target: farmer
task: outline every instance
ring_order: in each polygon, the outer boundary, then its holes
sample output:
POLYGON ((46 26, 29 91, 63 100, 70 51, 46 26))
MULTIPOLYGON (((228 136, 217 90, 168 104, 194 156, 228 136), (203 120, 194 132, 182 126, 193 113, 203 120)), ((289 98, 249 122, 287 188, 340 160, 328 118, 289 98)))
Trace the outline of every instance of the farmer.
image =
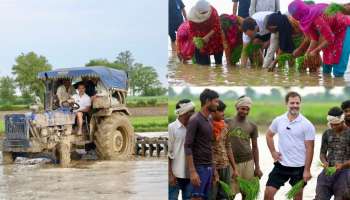
POLYGON ((334 107, 329 110, 327 118, 329 128, 323 133, 322 137, 322 141, 320 153, 320 159, 324 168, 325 168, 318 177, 317 182, 316 193, 315 200, 330 200, 333 195, 335 200, 339 200, 350 199, 350 181, 350 129, 345 125, 343 111, 338 107, 334 107), (333 174, 327 174, 326 172, 328 167, 335 167, 337 171, 333 174))
POLYGON ((78 104, 80 107, 76 112, 77 119, 78 125, 78 130, 77 135, 82 135, 83 116, 83 115, 88 113, 90 111, 91 107, 91 100, 89 96, 85 93, 85 86, 83 82, 79 82, 77 87, 78 93, 78 94, 73 95, 74 102, 78 104))
POLYGON ((75 95, 75 90, 73 86, 71 85, 71 81, 68 79, 63 79, 63 84, 58 87, 56 94, 59 101, 59 105, 62 105, 62 102, 64 102, 71 98, 74 93, 75 95))
MULTIPOLYGON (((273 13, 271 12, 265 11, 267 12, 258 12, 256 13, 252 16, 245 19, 244 20, 242 24, 242 28, 243 34, 242 38, 243 42, 243 50, 241 56, 241 66, 245 68, 247 61, 249 55, 247 55, 246 50, 249 44, 257 45, 261 45, 264 50, 268 45, 270 38, 271 33, 270 32, 266 27, 266 23, 269 15, 273 13)), ((261 48, 259 48, 255 59, 256 59, 257 62, 262 64, 263 59, 262 54, 261 48)))
POLYGON ((236 177, 238 174, 237 169, 233 155, 230 140, 228 136, 228 132, 227 125, 224 120, 224 113, 226 106, 220 99, 219 104, 216 111, 211 113, 212 119, 214 137, 213 148, 213 159, 215 166, 213 185, 210 194, 210 200, 222 199, 226 199, 228 198, 223 189, 219 184, 218 180, 222 181, 229 185, 231 181, 232 177, 236 177), (231 166, 233 170, 233 173, 231 173, 231 166))
POLYGON ((184 19, 186 20, 186 15, 185 6, 182 0, 169 0, 168 3, 168 10, 168 33, 171 40, 171 45, 173 52, 176 48, 175 45, 176 37, 176 33, 180 25, 183 23, 184 19))
MULTIPOLYGON (((269 72, 273 70, 279 59, 274 59, 275 52, 278 56, 284 53, 287 53, 296 57, 301 56, 306 50, 310 41, 308 37, 304 37, 302 30, 300 29, 299 22, 292 17, 288 15, 282 14, 279 12, 275 12, 268 17, 266 25, 271 34, 270 44, 267 51, 265 58, 264 56, 263 68, 269 68, 269 72)), ((308 67, 309 67, 310 71, 316 71, 320 68, 322 60, 319 54, 318 54, 313 57, 309 56, 305 58, 303 64, 308 67)), ((291 59, 289 65, 290 66, 294 65, 291 59)), ((301 68, 305 69, 306 67, 301 68)))
POLYGON ((244 18, 249 17, 249 10, 251 2, 251 0, 232 0, 233 4, 233 14, 236 15, 236 14, 241 17, 244 18), (238 8, 238 14, 237 11, 237 6, 238 8))
POLYGON ((210 113, 216 111, 219 101, 219 96, 217 92, 209 89, 205 89, 200 95, 201 108, 200 112, 193 115, 188 122, 186 135, 185 148, 186 159, 187 161, 190 174, 191 188, 191 200, 208 200, 208 193, 211 187, 212 182, 213 170, 213 160, 212 156, 213 152, 212 150, 213 140, 213 130, 211 122, 209 118, 210 113))
POLYGON ((196 4, 191 9, 188 16, 190 37, 194 39, 195 37, 199 37, 203 43, 203 47, 196 47, 194 51, 196 63, 203 65, 210 65, 210 55, 214 55, 215 60, 215 64, 219 65, 222 64, 223 46, 221 34, 220 21, 218 14, 215 8, 209 4, 206 0, 198 0, 196 4))
MULTIPOLYGON (((226 121, 228 125, 229 135, 232 150, 234 153, 234 159, 237 164, 237 170, 240 177, 247 180, 254 178, 254 176, 261 178, 263 174, 260 169, 259 160, 259 153, 257 141, 258 134, 258 130, 256 125, 248 119, 249 112, 252 106, 252 101, 248 96, 243 96, 238 98, 235 105, 237 113, 233 118, 226 121)), ((238 184, 236 179, 232 179, 232 184, 233 192, 237 193, 240 192, 238 184)), ((242 194, 244 198, 246 194, 242 194)))
MULTIPOLYGON (((266 134, 266 138, 268 147, 274 160, 274 167, 269 176, 266 186, 264 200, 270 200, 274 199, 274 196, 281 186, 288 181, 293 186, 300 181, 304 181, 305 183, 311 179, 311 174, 310 169, 313 157, 315 133, 315 128, 310 121, 303 116, 300 112, 301 96, 295 92, 290 92, 286 94, 285 100, 288 110, 285 114, 279 116, 273 120, 266 134), (278 150, 275 149, 274 140, 273 138, 277 133, 279 137, 278 144, 278 150)), ((301 200, 303 193, 302 191, 296 195, 295 200, 301 200)))
POLYGON ((345 125, 348 127, 350 127, 350 100, 345 100, 347 101, 342 102, 341 107, 344 113, 344 117, 345 125))
POLYGON ((300 27, 305 34, 311 38, 310 44, 306 54, 312 56, 317 55, 322 49, 323 55, 323 74, 329 74, 333 71, 333 75, 336 77, 343 77, 346 70, 350 53, 350 16, 340 13, 329 15, 325 12, 328 4, 320 4, 308 5, 300 0, 295 0, 289 4, 288 8, 289 12, 295 19, 299 21, 300 27))
POLYGON ((176 105, 176 110, 175 112, 177 117, 176 121, 173 122, 168 125, 168 131, 169 135, 168 144, 169 172, 169 200, 178 200, 179 191, 181 190, 183 200, 190 200, 191 197, 190 188, 189 189, 190 183, 189 174, 186 162, 185 149, 184 147, 186 135, 186 127, 191 116, 195 112, 195 107, 194 103, 187 99, 181 99, 176 105))

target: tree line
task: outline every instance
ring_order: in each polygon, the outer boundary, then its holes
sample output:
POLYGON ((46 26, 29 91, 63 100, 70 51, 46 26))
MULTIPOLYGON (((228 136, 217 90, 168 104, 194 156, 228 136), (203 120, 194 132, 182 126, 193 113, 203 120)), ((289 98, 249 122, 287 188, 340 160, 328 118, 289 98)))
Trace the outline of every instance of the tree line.
MULTIPOLYGON (((44 82, 37 80, 37 74, 42 71, 47 71, 52 70, 52 66, 44 56, 38 55, 34 52, 30 52, 26 54, 23 53, 15 58, 15 63, 12 67, 12 73, 15 77, 6 76, 0 78, 0 102, 12 102, 17 99, 27 100, 31 99, 33 95, 43 98, 44 94, 44 82), (16 91, 17 87, 20 91, 21 95, 20 97, 16 96, 16 91)), ((118 54, 114 60, 110 61, 106 59, 92 59, 85 64, 86 67, 99 66, 103 66, 126 71, 128 73, 129 81, 129 88, 130 94, 134 96, 138 95, 143 96, 154 96, 163 95, 167 92, 166 88, 162 87, 160 80, 159 82, 157 71, 151 66, 146 66, 141 63, 136 63, 130 51, 123 51, 118 54)))

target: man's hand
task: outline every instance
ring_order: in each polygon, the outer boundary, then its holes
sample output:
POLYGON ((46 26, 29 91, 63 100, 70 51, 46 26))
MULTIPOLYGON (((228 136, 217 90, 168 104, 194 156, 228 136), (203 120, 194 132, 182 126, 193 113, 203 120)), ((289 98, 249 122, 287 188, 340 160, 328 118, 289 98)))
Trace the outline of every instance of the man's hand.
POLYGON ((172 172, 169 172, 169 185, 171 186, 175 186, 176 184, 176 178, 172 172))
POLYGON ((296 57, 295 58, 300 56, 301 55, 301 51, 298 47, 298 49, 294 50, 292 54, 294 56, 292 57, 296 57))
POLYGON ((255 168, 254 175, 255 176, 259 177, 260 180, 263 175, 262 170, 261 172, 260 168, 255 168))
POLYGON ((329 163, 327 162, 322 162, 322 166, 323 168, 327 168, 329 165, 329 163))
POLYGON ((310 171, 308 170, 304 170, 303 177, 304 182, 308 182, 312 177, 310 171))
POLYGON ((234 170, 233 168, 232 177, 233 178, 235 178, 239 176, 239 174, 236 166, 234 170))
POLYGON ((272 152, 272 156, 275 162, 277 161, 281 161, 282 157, 281 159, 282 156, 281 153, 280 153, 276 151, 274 152, 272 152))
POLYGON ((344 165, 341 163, 337 163, 335 164, 336 170, 336 171, 340 171, 340 170, 344 169, 344 165))
POLYGON ((205 36, 202 38, 206 45, 208 43, 210 38, 207 36, 205 36))
POLYGON ((213 185, 217 184, 218 183, 220 179, 219 180, 219 175, 217 170, 214 170, 213 177, 213 185))
POLYGON ((199 177, 197 172, 195 171, 194 171, 190 173, 190 180, 193 186, 198 187, 200 186, 201 182, 200 177, 199 177))

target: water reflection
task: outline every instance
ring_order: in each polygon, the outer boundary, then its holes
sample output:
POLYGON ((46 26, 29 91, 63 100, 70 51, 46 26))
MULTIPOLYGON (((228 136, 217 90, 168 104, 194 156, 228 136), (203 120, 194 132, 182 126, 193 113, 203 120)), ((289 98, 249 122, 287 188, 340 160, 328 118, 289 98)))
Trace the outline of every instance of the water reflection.
POLYGON ((187 85, 194 86, 211 86, 215 85, 238 86, 262 86, 266 85, 283 86, 339 86, 350 85, 350 72, 346 73, 344 78, 335 78, 331 76, 325 76, 320 72, 313 73, 307 72, 300 73, 294 69, 280 69, 273 72, 269 72, 265 69, 257 67, 247 68, 241 68, 238 66, 203 66, 192 64, 182 64, 176 57, 175 52, 169 51, 168 77, 169 84, 173 86, 183 86, 187 85))

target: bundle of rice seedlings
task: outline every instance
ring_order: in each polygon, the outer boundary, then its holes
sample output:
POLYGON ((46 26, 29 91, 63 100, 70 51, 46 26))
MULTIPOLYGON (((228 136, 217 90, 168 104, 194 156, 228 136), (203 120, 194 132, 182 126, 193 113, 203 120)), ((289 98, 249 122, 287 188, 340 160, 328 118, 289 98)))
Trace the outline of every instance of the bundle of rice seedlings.
POLYGON ((231 60, 232 64, 236 64, 240 60, 242 51, 242 45, 240 45, 236 47, 232 50, 231 55, 231 60))
POLYGON ((194 55, 192 58, 192 64, 197 64, 195 57, 194 55))
POLYGON ((336 3, 332 3, 325 9, 324 14, 325 14, 329 16, 334 15, 339 12, 344 12, 345 10, 344 6, 340 4, 336 3))
POLYGON ((296 59, 296 66, 299 71, 302 69, 304 63, 305 57, 306 56, 301 56, 297 58, 296 59))
POLYGON ((244 50, 244 52, 247 56, 251 56, 256 52, 258 52, 261 48, 262 46, 258 44, 249 43, 244 50))
POLYGON ((334 167, 325 167, 322 162, 319 162, 319 164, 320 166, 325 168, 325 175, 327 176, 331 176, 335 174, 336 172, 336 167, 332 166, 334 167))
POLYGON ((329 176, 333 176, 336 172, 336 167, 328 167, 324 169, 326 170, 325 173, 328 177, 329 176))
POLYGON ((230 185, 225 183, 225 182, 219 180, 219 183, 226 195, 229 200, 233 200, 235 196, 235 192, 234 194, 233 192, 230 185))
POLYGON ((204 47, 205 42, 204 42, 203 38, 199 37, 194 37, 193 40, 194 45, 195 43, 196 48, 200 49, 204 47))
POLYGON ((228 18, 224 15, 221 15, 220 18, 221 27, 224 31, 225 32, 233 25, 233 21, 228 18))
POLYGON ((293 199, 294 199, 297 194, 302 190, 305 184, 304 180, 301 180, 299 181, 290 189, 286 195, 286 196, 288 200, 293 199))
POLYGON ((284 53, 282 54, 277 57, 278 65, 280 67, 285 67, 285 63, 288 61, 291 61, 293 58, 292 54, 288 53, 284 53))
POLYGON ((251 180, 247 180, 240 177, 237 177, 237 179, 239 186, 241 192, 246 196, 246 200, 256 200, 258 197, 260 189, 259 178, 257 177, 255 177, 251 180))
POLYGON ((301 36, 296 36, 298 37, 293 37, 293 43, 295 48, 298 48, 301 44, 302 43, 304 38, 301 36))

